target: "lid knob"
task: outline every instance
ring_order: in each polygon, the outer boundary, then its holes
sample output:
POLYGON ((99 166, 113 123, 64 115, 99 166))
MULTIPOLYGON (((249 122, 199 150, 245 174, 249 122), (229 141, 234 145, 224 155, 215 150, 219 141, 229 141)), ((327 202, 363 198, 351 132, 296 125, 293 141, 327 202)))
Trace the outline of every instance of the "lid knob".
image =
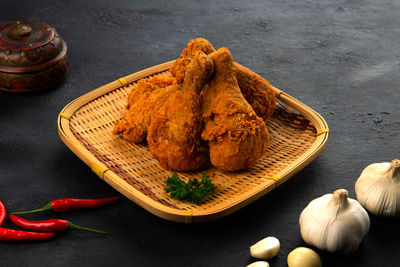
POLYGON ((12 38, 19 39, 27 36, 32 32, 32 28, 29 25, 21 23, 22 22, 18 21, 11 27, 10 32, 10 34, 12 38))

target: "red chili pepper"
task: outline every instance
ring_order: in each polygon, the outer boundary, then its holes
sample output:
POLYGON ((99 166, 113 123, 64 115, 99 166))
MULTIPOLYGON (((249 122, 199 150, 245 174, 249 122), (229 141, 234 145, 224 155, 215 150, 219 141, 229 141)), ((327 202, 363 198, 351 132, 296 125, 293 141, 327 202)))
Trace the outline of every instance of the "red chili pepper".
POLYGON ((12 222, 18 226, 24 229, 33 231, 44 232, 63 232, 69 230, 82 230, 94 232, 99 233, 106 234, 106 232, 94 229, 79 226, 72 223, 66 220, 58 219, 51 219, 39 221, 30 221, 19 217, 14 215, 10 215, 9 217, 12 222))
POLYGON ((11 214, 22 214, 38 212, 47 211, 61 212, 65 211, 80 210, 98 207, 111 203, 115 202, 121 198, 118 196, 113 197, 98 199, 74 199, 70 198, 54 200, 50 202, 43 207, 42 208, 29 211, 18 212, 14 212, 11 214))
POLYGON ((4 204, 1 201, 0 199, 0 227, 4 221, 6 217, 6 212, 4 204))
POLYGON ((14 242, 27 241, 44 240, 49 239, 55 236, 55 233, 40 233, 23 231, 15 230, 4 228, 0 228, 0 241, 7 242, 14 242))

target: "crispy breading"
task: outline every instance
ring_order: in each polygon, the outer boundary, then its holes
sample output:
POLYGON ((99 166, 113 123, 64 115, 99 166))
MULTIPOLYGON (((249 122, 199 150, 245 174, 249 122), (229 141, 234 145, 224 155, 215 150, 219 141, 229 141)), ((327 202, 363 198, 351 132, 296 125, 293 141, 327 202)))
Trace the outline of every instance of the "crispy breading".
POLYGON ((164 105, 158 110, 154 116, 150 126, 147 138, 151 154, 158 160, 163 167, 180 171, 195 170, 205 167, 209 162, 207 149, 203 149, 201 145, 202 116, 201 111, 201 105, 202 101, 200 93, 203 87, 213 72, 213 63, 211 59, 202 52, 198 52, 188 66, 182 86, 175 92, 171 95, 164 105))
POLYGON ((214 62, 214 76, 207 87, 204 88, 202 108, 204 123, 204 127, 201 137, 209 143, 210 154, 210 158, 212 165, 222 170, 229 171, 234 171, 243 169, 253 166, 266 151, 269 140, 269 135, 264 121, 258 117, 241 93, 236 77, 236 69, 231 54, 227 48, 222 48, 210 55, 214 62))
POLYGON ((264 120, 270 119, 276 108, 276 97, 275 92, 272 85, 265 79, 260 76, 249 69, 235 62, 234 65, 237 71, 236 74, 237 81, 242 93, 246 100, 252 107, 256 114, 264 120))
POLYGON ((178 83, 183 83, 185 76, 185 74, 189 64, 193 58, 198 52, 202 52, 207 55, 215 51, 212 45, 206 40, 202 38, 198 38, 196 39, 190 40, 186 48, 182 52, 179 58, 175 62, 173 66, 170 71, 172 76, 176 77, 178 83))
MULTIPOLYGON (((265 120, 271 117, 276 107, 276 99, 275 92, 272 86, 268 81, 247 68, 237 63, 233 64, 237 70, 236 75, 240 89, 247 102, 250 104, 258 116, 265 120)), ((188 65, 197 51, 203 51, 206 55, 216 51, 211 44, 206 40, 202 38, 198 38, 190 41, 180 56, 175 62, 171 70, 172 76, 176 77, 178 82, 182 83, 188 65)))
POLYGON ((122 134, 123 138, 129 142, 138 143, 143 141, 147 137, 148 128, 155 113, 165 102, 172 93, 176 91, 178 87, 176 79, 173 77, 163 77, 155 76, 151 78, 139 80, 133 88, 128 96, 128 102, 126 107, 127 113, 122 119, 116 122, 113 130, 113 134, 122 134))

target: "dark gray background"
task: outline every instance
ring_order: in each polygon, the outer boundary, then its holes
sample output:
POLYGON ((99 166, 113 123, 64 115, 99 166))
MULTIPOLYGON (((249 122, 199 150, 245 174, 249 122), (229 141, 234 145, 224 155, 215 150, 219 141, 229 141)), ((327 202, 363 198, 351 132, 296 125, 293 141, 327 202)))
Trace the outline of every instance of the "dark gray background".
MULTIPOLYGON (((191 38, 206 37, 215 47, 228 46, 235 60, 267 78, 272 84, 304 102, 322 115, 330 126, 331 133, 326 150, 315 160, 282 186, 234 214, 214 222, 197 225, 177 224, 160 219, 125 198, 117 204, 94 210, 51 215, 45 214, 25 216, 30 219, 61 217, 85 226, 106 230, 110 233, 105 237, 90 233, 73 231, 63 234, 48 242, 13 244, 0 243, 0 266, 244 266, 254 261, 249 254, 249 246, 268 235, 280 238, 281 248, 277 257, 269 261, 272 266, 285 266, 288 253, 296 247, 306 245, 301 239, 298 223, 300 212, 312 199, 340 188, 348 189, 351 198, 355 198, 354 184, 361 171, 370 163, 386 161, 399 157, 400 110, 398 92, 400 80, 399 63, 400 49, 399 42, 400 2, 387 0, 288 1, 33 1, 1 0, 0 5, 0 22, 21 19, 42 21, 55 27, 67 44, 70 72, 64 82, 52 90, 35 94, 16 95, 0 92, 0 197, 9 211, 37 208, 54 199, 66 197, 103 197, 117 195, 116 191, 102 181, 59 140, 56 121, 58 112, 72 100, 102 85, 134 72, 176 58, 191 38)), ((346 257, 317 250, 325 266, 395 266, 398 258, 400 230, 399 219, 382 219, 371 216, 371 229, 354 255, 346 257)), ((4 227, 14 227, 7 220, 4 227)))

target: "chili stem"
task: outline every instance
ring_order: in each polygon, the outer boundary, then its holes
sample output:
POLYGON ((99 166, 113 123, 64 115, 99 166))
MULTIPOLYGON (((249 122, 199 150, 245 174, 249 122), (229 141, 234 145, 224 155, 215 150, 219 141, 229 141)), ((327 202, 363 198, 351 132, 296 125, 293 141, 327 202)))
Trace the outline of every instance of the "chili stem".
POLYGON ((74 224, 70 222, 68 224, 68 229, 77 230, 81 230, 93 232, 103 234, 107 234, 107 232, 95 229, 79 226, 74 224))
POLYGON ((13 214, 25 214, 39 212, 47 211, 51 211, 52 209, 51 202, 45 205, 45 206, 41 208, 28 211, 14 212, 10 213, 13 214))

